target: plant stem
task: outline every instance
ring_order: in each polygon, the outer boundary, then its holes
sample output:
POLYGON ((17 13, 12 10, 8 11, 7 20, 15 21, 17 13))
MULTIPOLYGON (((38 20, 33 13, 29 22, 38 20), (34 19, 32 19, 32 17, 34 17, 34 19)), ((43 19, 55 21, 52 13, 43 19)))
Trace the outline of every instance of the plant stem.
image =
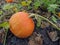
POLYGON ((57 29, 60 30, 60 28, 52 22, 50 21, 46 18, 38 14, 36 14, 30 13, 30 16, 29 17, 35 16, 33 17, 37 16, 43 19, 44 20, 45 20, 51 24, 57 29))
POLYGON ((6 45, 6 41, 8 30, 7 28, 6 31, 6 32, 4 40, 3 45, 6 45))

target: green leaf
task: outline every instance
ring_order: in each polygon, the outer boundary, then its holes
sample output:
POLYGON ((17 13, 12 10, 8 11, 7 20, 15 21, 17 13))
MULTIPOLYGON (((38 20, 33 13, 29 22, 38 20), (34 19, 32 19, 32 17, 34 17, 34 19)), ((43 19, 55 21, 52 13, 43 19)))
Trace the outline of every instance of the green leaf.
POLYGON ((43 4, 45 5, 42 6, 47 7, 49 7, 47 6, 51 3, 50 2, 49 0, 43 0, 43 4))
POLYGON ((50 7, 55 8, 56 8, 60 5, 54 4, 50 4, 50 7))
POLYGON ((2 22, 4 23, 0 23, 0 27, 2 27, 6 29, 10 28, 9 27, 9 23, 7 22, 2 22))
POLYGON ((38 19, 37 22, 37 27, 40 27, 41 23, 41 19, 38 19))
POLYGON ((2 9, 0 12, 0 15, 4 14, 3 13, 2 9))
POLYGON ((53 22, 57 23, 57 18, 54 16, 51 17, 53 22))
POLYGON ((57 0, 57 4, 60 4, 60 0, 57 0))
POLYGON ((33 3, 35 9, 37 9, 40 5, 41 7, 41 2, 38 0, 33 3))
POLYGON ((21 4, 14 4, 13 7, 15 7, 19 9, 23 7, 22 6, 21 4))
POLYGON ((14 7, 13 6, 12 4, 6 4, 2 7, 4 11, 5 10, 8 10, 14 7))
POLYGON ((20 4, 13 4, 13 8, 12 8, 14 12, 19 12, 22 7, 22 5, 20 4))
POLYGON ((57 8, 58 10, 59 5, 55 4, 50 4, 47 9, 48 9, 49 12, 55 13, 56 11, 57 8))
POLYGON ((37 20, 37 27, 40 27, 42 19, 40 17, 36 16, 35 15, 35 19, 37 20))
POLYGON ((30 5, 32 1, 22 1, 21 4, 23 6, 29 6, 30 5))
POLYGON ((31 9, 33 8, 30 6, 28 6, 28 10, 31 9))
POLYGON ((0 24, 0 28, 1 27, 5 28, 5 36, 3 41, 3 45, 6 45, 6 40, 8 32, 9 24, 8 22, 4 22, 0 24))
POLYGON ((57 0, 50 0, 50 4, 54 4, 56 1, 57 0))
POLYGON ((29 5, 33 2, 31 0, 26 2, 28 3, 27 4, 29 5))

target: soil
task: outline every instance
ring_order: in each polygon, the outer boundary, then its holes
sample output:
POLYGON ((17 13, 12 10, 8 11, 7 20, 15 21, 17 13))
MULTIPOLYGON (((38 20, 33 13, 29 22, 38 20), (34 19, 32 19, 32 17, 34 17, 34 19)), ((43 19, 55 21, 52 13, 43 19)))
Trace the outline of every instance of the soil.
MULTIPOLYGON (((9 31, 8 32, 7 39, 6 37, 7 41, 6 39, 6 45, 60 45, 60 31, 59 31, 52 26, 47 22, 46 21, 42 21, 41 27, 39 28, 35 28, 35 30, 31 36, 25 39, 21 39, 15 36, 9 31)), ((4 11, 4 14, 1 15, 3 15, 3 19, 0 19, 0 23, 5 22, 3 21, 8 21, 8 20, 10 17, 12 13, 11 12, 2 10, 1 7, 3 5, 6 3, 5 0, 0 0, 0 10, 4 11), (4 15, 6 14, 9 14, 9 16, 4 15)), ((5 33, 4 29, 5 30, 4 28, 0 28, 0 45, 3 45, 3 41, 5 33)), ((44 16, 49 19, 49 18, 51 14, 49 13, 48 13, 41 9, 40 8, 37 12, 38 14, 43 14, 43 16, 44 16), (46 15, 50 14, 49 16, 46 15), (41 13, 41 12, 42 12, 43 13, 41 13)), ((56 25, 60 26, 60 20, 58 20, 58 24, 56 25)), ((35 14, 34 10, 31 10, 28 12, 32 12, 33 11, 35 14)), ((36 22, 35 19, 34 21, 36 22)), ((18 2, 18 1, 17 0, 17 2, 18 2)))

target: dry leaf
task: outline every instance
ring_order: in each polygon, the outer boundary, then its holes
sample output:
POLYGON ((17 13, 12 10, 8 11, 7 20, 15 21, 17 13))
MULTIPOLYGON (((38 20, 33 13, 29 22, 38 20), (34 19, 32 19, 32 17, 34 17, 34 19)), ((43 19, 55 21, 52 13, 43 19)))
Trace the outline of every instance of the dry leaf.
POLYGON ((42 45, 43 43, 43 39, 41 38, 41 34, 37 34, 35 31, 31 37, 30 37, 28 45, 42 45))
POLYGON ((43 21, 42 20, 41 27, 42 28, 44 28, 49 27, 50 23, 43 21))
POLYGON ((60 16, 60 11, 58 14, 59 18, 60 16))
POLYGON ((52 41, 56 41, 60 38, 57 36, 57 32, 55 31, 48 33, 49 36, 52 41))

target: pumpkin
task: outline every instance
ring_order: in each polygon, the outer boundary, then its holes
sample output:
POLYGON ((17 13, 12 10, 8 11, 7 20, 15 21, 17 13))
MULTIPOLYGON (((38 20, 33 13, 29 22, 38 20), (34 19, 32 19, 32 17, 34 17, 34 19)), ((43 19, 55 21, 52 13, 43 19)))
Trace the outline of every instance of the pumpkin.
POLYGON ((14 1, 12 0, 6 0, 6 2, 10 3, 14 1))
POLYGON ((30 36, 33 32, 34 31, 34 27, 35 27, 33 19, 29 17, 29 14, 25 12, 18 12, 14 14, 13 14, 10 19, 9 22, 10 27, 10 31, 16 36, 20 38, 26 38, 30 36))

